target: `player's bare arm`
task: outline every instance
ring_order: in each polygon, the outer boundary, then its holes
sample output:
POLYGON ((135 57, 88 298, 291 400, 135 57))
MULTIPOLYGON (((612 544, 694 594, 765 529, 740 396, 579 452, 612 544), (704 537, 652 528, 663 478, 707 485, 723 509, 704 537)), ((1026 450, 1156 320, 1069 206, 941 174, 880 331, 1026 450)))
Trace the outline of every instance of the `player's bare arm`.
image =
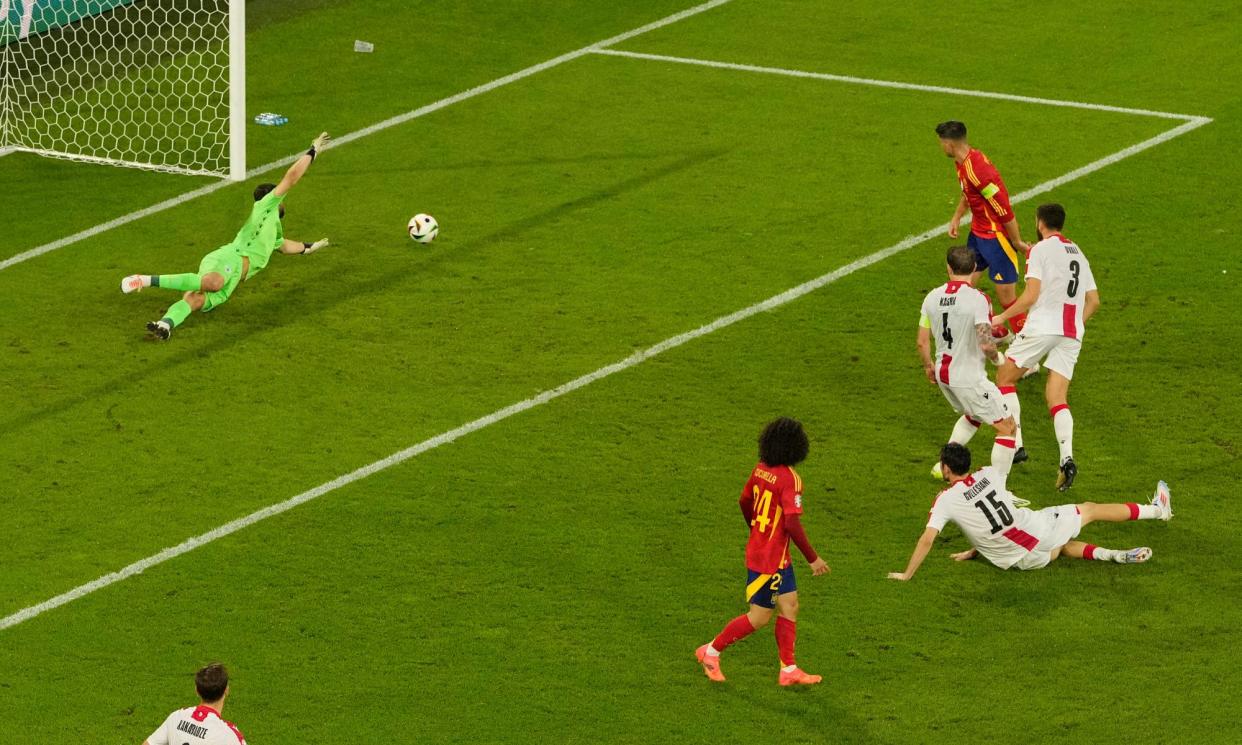
POLYGON ((969 203, 964 193, 961 197, 950 222, 948 233, 949 237, 955 239, 959 238, 959 224, 969 208, 969 203))
POLYGON ((307 171, 314 160, 318 151, 324 148, 329 143, 329 136, 326 131, 315 138, 309 150, 298 159, 288 170, 274 190, 278 196, 284 196, 293 188, 307 171))
POLYGON ((299 254, 310 254, 320 249, 331 245, 328 238, 323 238, 314 242, 302 242, 289 239, 284 239, 281 249, 282 254, 290 255, 299 254))
POLYGON ((1083 312, 1083 318, 1084 322, 1090 319, 1100 307, 1100 302, 1098 290, 1091 290, 1086 293, 1083 312))
POLYGON ((977 549, 973 548, 964 551, 951 554, 951 558, 956 561, 965 561, 973 559, 977 556, 977 549))
MULTIPOLYGON (((934 365, 931 352, 931 332, 930 328, 920 326, 918 330, 917 345, 925 375, 930 382, 935 382, 934 365)), ((992 336, 989 329, 988 337, 992 336)))
POLYGON ((887 578, 902 581, 907 581, 912 578, 932 548, 939 531, 931 527, 927 527, 918 541, 904 572, 890 572, 887 578))
POLYGON ((989 324, 976 324, 975 327, 978 345, 980 349, 987 358, 991 359, 995 356, 997 349, 995 337, 992 334, 991 328, 989 324))
POLYGON ((991 326, 1000 328, 1011 318, 1016 315, 1026 313, 1037 301, 1041 287, 1041 280, 1028 276, 1024 291, 1014 304, 1003 312, 992 319, 991 326))

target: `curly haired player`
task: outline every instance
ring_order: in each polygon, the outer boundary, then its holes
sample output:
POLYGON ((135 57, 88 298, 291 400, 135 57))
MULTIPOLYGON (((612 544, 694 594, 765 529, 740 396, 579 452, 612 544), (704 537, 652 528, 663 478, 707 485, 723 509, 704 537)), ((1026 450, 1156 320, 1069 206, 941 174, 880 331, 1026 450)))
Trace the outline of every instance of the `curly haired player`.
POLYGON ((781 686, 820 683, 823 677, 805 673, 796 665, 794 653, 798 607, 797 588, 788 545, 791 540, 796 543, 817 577, 831 570, 814 551, 801 524, 802 504, 802 481, 792 467, 805 460, 809 450, 809 440, 800 422, 783 417, 770 422, 758 438, 760 461, 753 469, 739 500, 741 511, 751 531, 746 553, 748 576, 745 595, 749 611, 730 621, 713 641, 698 648, 695 654, 709 679, 719 682, 726 680, 720 669, 720 653, 729 646, 767 624, 776 610, 775 633, 781 666, 778 681, 781 686))

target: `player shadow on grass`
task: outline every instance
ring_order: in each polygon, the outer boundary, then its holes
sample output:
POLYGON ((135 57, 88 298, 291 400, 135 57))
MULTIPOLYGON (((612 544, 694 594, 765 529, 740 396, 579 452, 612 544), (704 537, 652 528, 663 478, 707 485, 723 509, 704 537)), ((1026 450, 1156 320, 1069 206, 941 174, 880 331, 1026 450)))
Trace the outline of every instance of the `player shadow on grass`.
POLYGON ((205 356, 226 350, 275 325, 304 321, 347 302, 352 302, 365 295, 384 291, 448 260, 459 260, 470 251, 477 252, 570 213, 600 203, 723 156, 728 150, 715 149, 690 154, 662 167, 636 175, 508 224, 478 239, 455 244, 448 250, 427 252, 414 265, 404 264, 394 270, 362 283, 350 283, 339 265, 324 262, 322 269, 292 288, 266 287, 262 299, 252 303, 234 301, 209 314, 196 314, 192 322, 198 327, 225 325, 226 335, 202 345, 192 345, 193 337, 182 332, 170 344, 184 346, 184 350, 139 370, 127 372, 47 406, 0 422, 0 439, 107 394, 114 394, 141 386, 150 378, 195 362, 205 356), (333 275, 334 281, 327 281, 328 274, 333 275))

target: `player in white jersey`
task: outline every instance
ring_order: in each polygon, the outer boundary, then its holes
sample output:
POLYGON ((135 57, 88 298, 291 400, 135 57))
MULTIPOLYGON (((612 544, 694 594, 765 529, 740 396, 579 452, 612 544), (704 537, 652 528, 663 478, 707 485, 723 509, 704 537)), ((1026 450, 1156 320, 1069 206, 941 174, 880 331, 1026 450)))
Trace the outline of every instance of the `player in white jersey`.
POLYGON ((1025 327, 1006 352, 1007 360, 997 374, 997 383, 1018 426, 1018 446, 1022 445, 1020 408, 1015 385, 1027 369, 1037 367, 1041 359, 1048 371, 1045 393, 1060 451, 1057 489, 1064 491, 1071 487, 1078 472, 1072 450, 1073 420, 1067 402, 1068 389, 1085 335, 1085 322, 1094 315, 1100 304, 1098 289, 1089 263, 1079 247, 1061 234, 1065 220, 1065 210, 1060 204, 1044 204, 1036 210, 1039 242, 1032 246, 1027 263, 1026 288, 1016 303, 991 321, 994 326, 1001 326, 1015 314, 1029 311, 1025 327))
POLYGON ((929 514, 928 523, 911 556, 905 571, 889 573, 888 578, 905 581, 913 576, 930 551, 937 536, 949 522, 957 524, 973 548, 950 556, 960 562, 981 554, 1001 570, 1013 567, 1026 570, 1044 567, 1059 556, 1125 563, 1141 563, 1151 558, 1152 549, 1144 547, 1122 550, 1107 549, 1076 540, 1082 527, 1094 521, 1120 522, 1142 519, 1169 520, 1172 516, 1169 489, 1161 480, 1150 503, 1100 504, 1087 502, 1049 507, 1036 511, 1016 506, 1004 478, 992 467, 984 467, 971 474, 971 453, 966 447, 949 442, 941 451, 942 470, 950 486, 938 495, 929 514))
MULTIPOLYGON (((996 359, 998 355, 991 327, 991 300, 971 285, 976 260, 973 250, 965 245, 949 248, 946 258, 949 282, 929 292, 922 303, 917 340, 917 345, 926 377, 937 385, 954 410, 961 415, 954 427, 949 441, 966 446, 983 422, 995 427, 996 435, 992 451, 992 463, 1001 473, 1007 475, 1013 463, 1025 460, 1025 454, 1016 452, 1015 422, 1008 412, 1001 393, 987 376, 984 359, 996 359), (931 344, 934 336, 935 354, 933 359, 931 344)), ((940 465, 938 460, 932 470, 933 476, 941 478, 940 465)))
POLYGON ((222 719, 221 715, 225 699, 229 693, 228 674, 224 666, 217 663, 202 668, 195 674, 195 685, 200 701, 200 705, 174 711, 146 741, 143 745, 246 745, 242 734, 232 723, 222 719))

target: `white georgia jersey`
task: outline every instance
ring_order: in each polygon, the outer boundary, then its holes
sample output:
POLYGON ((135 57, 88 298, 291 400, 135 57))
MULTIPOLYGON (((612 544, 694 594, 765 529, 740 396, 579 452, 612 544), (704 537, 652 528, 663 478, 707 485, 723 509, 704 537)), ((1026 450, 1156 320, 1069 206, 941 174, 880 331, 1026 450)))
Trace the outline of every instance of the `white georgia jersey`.
POLYGON ((1035 520, 1032 510, 1016 507, 1002 477, 989 465, 957 482, 939 494, 931 509, 927 526, 942 532, 947 523, 952 522, 958 526, 972 546, 990 562, 999 568, 1007 569, 1025 556, 1038 542, 1038 538, 1027 531, 1035 520))
POLYGON ((929 292, 923 302, 920 325, 930 329, 935 345, 934 365, 936 378, 940 383, 953 386, 970 387, 986 379, 985 358, 978 345, 977 324, 990 325, 991 303, 987 296, 966 282, 951 281, 929 292))
POLYGON ((201 705, 174 711, 154 733, 146 740, 151 745, 245 745, 245 740, 242 734, 233 724, 222 719, 217 711, 208 706, 201 705))
POLYGON ((1083 314, 1086 294, 1097 289, 1090 265, 1078 246, 1057 232, 1033 245, 1028 256, 1026 278, 1041 280, 1040 295, 1029 312, 1024 331, 1029 336, 1062 336, 1081 340, 1085 332, 1083 314))

